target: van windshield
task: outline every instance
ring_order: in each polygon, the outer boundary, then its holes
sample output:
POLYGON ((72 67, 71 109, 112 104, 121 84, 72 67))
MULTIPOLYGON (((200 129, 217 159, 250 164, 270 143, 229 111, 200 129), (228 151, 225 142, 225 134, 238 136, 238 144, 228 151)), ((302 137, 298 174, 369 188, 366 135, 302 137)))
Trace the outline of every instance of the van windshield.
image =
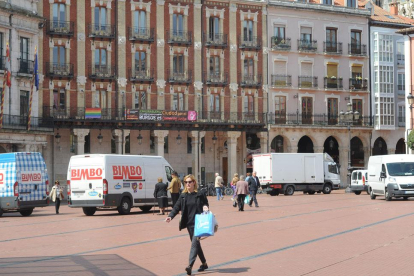
POLYGON ((335 174, 339 174, 337 165, 335 164, 332 164, 328 165, 328 171, 331 173, 335 174))
POLYGON ((413 176, 414 174, 414 162, 403 162, 399 163, 388 163, 387 166, 388 174, 391 176, 413 176))

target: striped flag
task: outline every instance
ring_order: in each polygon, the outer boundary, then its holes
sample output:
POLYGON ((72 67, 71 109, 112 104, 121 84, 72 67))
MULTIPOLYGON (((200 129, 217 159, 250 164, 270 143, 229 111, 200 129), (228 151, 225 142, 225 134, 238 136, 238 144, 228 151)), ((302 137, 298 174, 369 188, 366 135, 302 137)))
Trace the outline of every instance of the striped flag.
POLYGON ((31 126, 31 121, 32 105, 33 95, 33 90, 35 90, 34 92, 37 92, 39 87, 39 83, 38 66, 38 62, 37 47, 35 47, 35 56, 34 69, 33 82, 33 86, 30 92, 29 103, 28 119, 27 126, 27 130, 30 130, 31 126))
POLYGON ((10 51, 9 44, 7 41, 6 48, 5 67, 4 73, 3 84, 1 94, 1 98, 0 117, 0 128, 2 128, 3 124, 4 107, 5 97, 5 93, 6 85, 10 90, 11 88, 11 78, 10 59, 10 51))

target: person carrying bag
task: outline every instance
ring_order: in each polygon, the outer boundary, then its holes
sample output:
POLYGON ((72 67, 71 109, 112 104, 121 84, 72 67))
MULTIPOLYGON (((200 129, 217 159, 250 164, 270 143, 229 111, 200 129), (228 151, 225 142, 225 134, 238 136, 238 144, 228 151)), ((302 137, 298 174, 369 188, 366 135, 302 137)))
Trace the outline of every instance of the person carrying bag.
POLYGON ((63 192, 62 188, 60 187, 58 179, 57 181, 56 179, 55 184, 52 188, 50 193, 50 197, 55 204, 56 215, 57 214, 59 214, 60 202, 60 201, 64 199, 63 192))

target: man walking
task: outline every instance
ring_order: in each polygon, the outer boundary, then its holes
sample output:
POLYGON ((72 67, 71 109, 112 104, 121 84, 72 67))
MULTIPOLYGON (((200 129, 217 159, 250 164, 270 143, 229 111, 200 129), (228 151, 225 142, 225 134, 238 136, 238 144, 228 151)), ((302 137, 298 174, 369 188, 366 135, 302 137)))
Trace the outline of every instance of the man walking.
POLYGON ((249 178, 248 182, 251 199, 250 198, 249 206, 252 207, 253 200, 255 204, 255 207, 259 207, 256 197, 257 192, 260 187, 260 182, 257 176, 255 175, 257 174, 256 171, 254 171, 252 176, 249 178))
POLYGON ((175 170, 172 174, 173 179, 172 180, 168 188, 168 190, 170 190, 172 201, 172 206, 173 208, 178 200, 181 186, 181 182, 176 171, 175 170))
POLYGON ((223 178, 218 174, 220 173, 215 173, 215 185, 217 197, 217 201, 218 200, 225 198, 222 196, 223 178))

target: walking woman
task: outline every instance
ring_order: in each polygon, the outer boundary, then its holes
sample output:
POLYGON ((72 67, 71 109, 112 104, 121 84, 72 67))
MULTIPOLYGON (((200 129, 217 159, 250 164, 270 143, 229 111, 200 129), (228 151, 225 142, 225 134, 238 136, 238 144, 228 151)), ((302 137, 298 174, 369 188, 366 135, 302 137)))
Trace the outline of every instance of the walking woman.
POLYGON ((160 177, 158 178, 158 182, 155 186, 154 194, 154 198, 156 198, 157 199, 160 210, 160 213, 157 215, 164 215, 165 213, 165 209, 168 205, 168 201, 167 190, 168 185, 167 184, 162 182, 162 177, 160 177))
POLYGON ((56 179, 55 184, 52 188, 51 192, 50 193, 50 197, 55 204, 56 215, 57 214, 59 214, 60 202, 60 201, 64 199, 63 192, 62 188, 60 187, 58 179, 57 181, 56 179))
POLYGON ((231 184, 231 188, 233 189, 233 196, 232 200, 234 201, 234 200, 236 196, 236 185, 239 180, 239 176, 238 173, 235 173, 233 178, 230 184, 231 184))
POLYGON ((248 184, 245 180, 245 176, 241 175, 239 180, 236 185, 236 193, 238 197, 237 199, 238 203, 239 211, 244 211, 244 202, 246 195, 250 194, 249 193, 248 184))
POLYGON ((177 202, 168 216, 165 220, 168 224, 181 210, 181 219, 179 223, 179 231, 187 227, 191 242, 191 248, 189 256, 189 265, 185 269, 187 275, 191 275, 192 269, 197 256, 197 254, 202 263, 198 271, 201 272, 208 268, 201 246, 199 238, 194 237, 195 215, 203 212, 203 206, 209 206, 206 195, 202 191, 198 192, 198 188, 196 180, 193 175, 187 175, 184 179, 184 189, 177 202))

